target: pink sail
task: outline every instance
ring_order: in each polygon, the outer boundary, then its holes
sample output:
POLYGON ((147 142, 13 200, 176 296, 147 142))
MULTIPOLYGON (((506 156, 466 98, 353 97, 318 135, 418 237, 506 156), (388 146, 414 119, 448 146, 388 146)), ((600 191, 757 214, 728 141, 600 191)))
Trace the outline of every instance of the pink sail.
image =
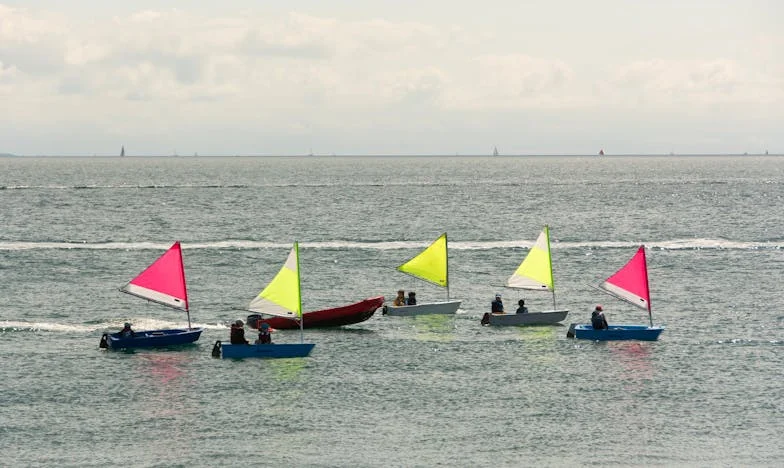
POLYGON ((188 311, 188 301, 180 241, 176 241, 173 246, 146 269, 122 288, 121 291, 171 307, 188 311))
POLYGON ((599 287, 611 294, 619 298, 648 311, 650 314, 650 297, 645 250, 645 246, 640 246, 637 252, 631 260, 624 266, 600 285, 599 287))

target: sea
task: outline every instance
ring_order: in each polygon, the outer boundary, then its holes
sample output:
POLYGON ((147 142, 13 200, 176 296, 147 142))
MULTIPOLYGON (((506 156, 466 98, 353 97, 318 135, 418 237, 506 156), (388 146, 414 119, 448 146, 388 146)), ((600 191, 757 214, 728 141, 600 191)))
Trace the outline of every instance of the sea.
MULTIPOLYGON (((784 228, 784 156, 629 156, 413 157, 0 157, 0 466, 68 466, 187 467, 278 466, 306 467, 781 466, 784 450, 784 228), (366 322, 332 329, 304 329, 304 340, 317 345, 308 358, 223 360, 210 356, 214 341, 229 339, 229 322, 246 317, 245 308, 279 270, 294 242, 299 242, 303 309, 331 308, 382 294, 390 301, 398 290, 415 291, 420 302, 462 299, 456 316, 390 317, 378 312, 366 322), (182 242, 192 324, 206 328, 196 345, 124 352, 100 350, 99 338, 130 321, 136 330, 187 326, 187 315, 118 291, 176 241, 182 242), (653 323, 666 328, 657 342, 593 342, 566 338, 569 323, 587 322, 595 305, 602 304, 610 323, 649 323, 647 312, 602 293, 596 286, 624 265, 642 244, 647 252, 653 323), (550 227, 556 293, 504 289, 503 285, 524 258, 545 224, 550 227), (565 308, 571 311, 562 325, 537 327, 482 327, 480 321, 497 292, 511 310, 522 297, 531 311, 565 308), (449 252, 449 290, 401 273, 395 269, 447 232, 449 252)), ((299 330, 274 332, 275 342, 300 342, 299 330)))

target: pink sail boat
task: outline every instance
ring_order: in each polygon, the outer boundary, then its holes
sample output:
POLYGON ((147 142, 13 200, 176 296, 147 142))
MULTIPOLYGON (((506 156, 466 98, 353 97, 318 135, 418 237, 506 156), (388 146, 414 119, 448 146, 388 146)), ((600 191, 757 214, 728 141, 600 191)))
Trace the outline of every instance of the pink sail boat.
POLYGON ((604 329, 594 329, 591 324, 572 324, 567 335, 574 338, 604 341, 611 340, 633 340, 656 341, 663 330, 662 327, 654 326, 652 319, 650 295, 646 258, 644 246, 640 246, 637 252, 628 263, 598 286, 600 290, 622 300, 648 311, 649 319, 649 325, 609 325, 604 329))
POLYGON ((188 329, 169 329, 142 331, 131 331, 129 326, 127 331, 103 335, 99 347, 113 349, 155 347, 178 345, 192 343, 198 340, 204 328, 192 328, 191 324, 184 269, 180 242, 178 241, 160 257, 147 268, 120 289, 120 291, 153 302, 172 308, 186 311, 188 322, 188 329))

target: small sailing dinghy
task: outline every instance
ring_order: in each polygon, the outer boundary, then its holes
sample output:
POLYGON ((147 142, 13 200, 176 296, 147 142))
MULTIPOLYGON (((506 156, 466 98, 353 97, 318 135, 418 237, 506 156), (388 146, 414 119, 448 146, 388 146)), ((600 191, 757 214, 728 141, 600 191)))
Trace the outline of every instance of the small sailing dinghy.
POLYGON ((416 305, 396 306, 389 304, 382 309, 383 314, 394 316, 408 316, 438 314, 454 314, 460 306, 461 300, 449 300, 448 248, 446 232, 428 247, 416 256, 397 268, 400 271, 438 286, 446 288, 447 296, 447 301, 440 302, 418 303, 416 305))
POLYGON ((309 355, 316 344, 303 342, 302 310, 301 301, 299 263, 298 245, 296 241, 283 266, 274 278, 248 306, 249 311, 260 314, 285 318, 298 321, 300 325, 300 343, 235 344, 223 344, 220 340, 215 343, 212 352, 212 356, 226 358, 281 358, 304 357, 309 355))
MULTIPOLYGON (((383 307, 384 296, 376 296, 351 304, 333 308, 314 311, 304 312, 302 318, 304 328, 324 328, 355 324, 365 321, 372 317, 377 309, 383 307)), ((253 329, 258 329, 263 322, 275 329, 291 329, 298 328, 298 323, 282 317, 264 316, 260 314, 252 314, 247 316, 247 325, 253 329)))
POLYGON ((482 319, 482 324, 494 326, 514 326, 555 324, 565 319, 569 310, 558 310, 556 304, 550 245, 549 226, 545 225, 537 240, 515 272, 508 278, 505 287, 509 288, 542 291, 551 291, 553 299, 553 310, 540 312, 518 313, 486 313, 482 319))
POLYGON ((653 326, 646 258, 644 246, 640 246, 637 252, 629 262, 609 278, 599 285, 599 289, 608 294, 648 311, 650 325, 609 325, 607 329, 595 329, 589 324, 571 324, 567 337, 600 341, 619 340, 631 340, 656 341, 663 330, 663 327, 653 326))
POLYGON ((124 286, 119 291, 135 296, 172 308, 185 311, 188 319, 188 329, 169 329, 142 331, 136 331, 125 336, 120 333, 104 334, 101 339, 99 347, 113 349, 159 347, 192 343, 198 340, 204 328, 192 328, 190 318, 186 284, 180 242, 178 241, 146 269, 124 286))

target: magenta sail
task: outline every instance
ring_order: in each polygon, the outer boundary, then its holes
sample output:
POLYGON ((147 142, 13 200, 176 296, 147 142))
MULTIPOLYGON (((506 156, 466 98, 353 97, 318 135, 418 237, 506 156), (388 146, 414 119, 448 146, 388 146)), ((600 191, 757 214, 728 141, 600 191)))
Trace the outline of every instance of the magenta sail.
POLYGON ((644 246, 640 246, 637 252, 629 262, 601 284, 600 288, 617 297, 650 312, 650 298, 646 259, 644 246))
POLYGON ((172 247, 142 272, 121 289, 125 292, 171 307, 188 311, 188 300, 180 242, 176 241, 172 247))

